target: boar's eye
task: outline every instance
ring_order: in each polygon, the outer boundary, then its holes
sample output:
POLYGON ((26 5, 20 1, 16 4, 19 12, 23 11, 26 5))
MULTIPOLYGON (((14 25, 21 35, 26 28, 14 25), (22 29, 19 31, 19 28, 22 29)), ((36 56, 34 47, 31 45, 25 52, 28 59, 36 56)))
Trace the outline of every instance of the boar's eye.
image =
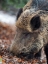
POLYGON ((26 36, 28 36, 30 34, 28 33, 22 33, 26 36))
POLYGON ((38 29, 38 27, 39 29, 41 25, 41 21, 40 16, 37 15, 33 17, 30 22, 31 26, 33 29, 34 30, 38 29))
POLYGON ((30 33, 23 33, 24 37, 26 38, 30 38, 30 37, 32 33, 28 32, 30 33))

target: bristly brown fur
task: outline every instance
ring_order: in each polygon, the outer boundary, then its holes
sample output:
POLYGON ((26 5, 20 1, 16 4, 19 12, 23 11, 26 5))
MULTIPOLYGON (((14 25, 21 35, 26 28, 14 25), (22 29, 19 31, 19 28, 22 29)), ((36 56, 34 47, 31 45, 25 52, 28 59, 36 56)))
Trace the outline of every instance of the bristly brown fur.
POLYGON ((28 58, 35 56, 38 52, 39 52, 40 55, 40 53, 39 51, 42 49, 42 47, 45 47, 45 52, 47 59, 47 64, 48 62, 48 51, 47 53, 48 45, 47 47, 48 43, 48 11, 44 11, 40 10, 34 13, 33 12, 29 10, 25 10, 21 15, 17 21, 16 24, 16 31, 15 38, 13 42, 10 47, 10 52, 12 52, 17 55, 19 54, 23 54, 25 57, 27 54, 28 58), (31 55, 31 56, 30 57, 30 55, 31 55))
POLYGON ((48 11, 48 0, 29 0, 25 6, 23 7, 23 11, 25 11, 27 9, 34 9, 34 11, 41 10, 43 10, 48 11))
MULTIPOLYGON (((19 18, 16 23, 16 28, 17 26, 16 31, 16 33, 14 41, 11 45, 10 50, 11 51, 16 54, 25 53, 35 52, 33 53, 36 54, 48 41, 48 11, 47 13, 42 11, 38 11, 35 13, 31 13, 30 10, 27 10, 23 12, 19 18), (32 26, 31 25, 33 24, 30 24, 31 19, 37 15, 41 16, 40 17, 41 22, 40 20, 41 24, 39 28, 35 30, 34 31, 32 26), (42 13, 41 14, 41 12, 42 12, 42 13), (45 19, 44 20, 44 18, 45 18, 45 19)), ((33 22, 34 22, 34 21, 33 20, 33 22)))

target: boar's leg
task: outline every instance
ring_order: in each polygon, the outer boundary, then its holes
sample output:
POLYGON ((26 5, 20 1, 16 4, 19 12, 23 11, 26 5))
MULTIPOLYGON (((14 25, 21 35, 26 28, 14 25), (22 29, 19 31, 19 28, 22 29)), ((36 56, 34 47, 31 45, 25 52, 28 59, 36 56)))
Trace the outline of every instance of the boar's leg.
POLYGON ((36 53, 34 57, 38 59, 40 59, 41 55, 41 48, 38 53, 36 53))

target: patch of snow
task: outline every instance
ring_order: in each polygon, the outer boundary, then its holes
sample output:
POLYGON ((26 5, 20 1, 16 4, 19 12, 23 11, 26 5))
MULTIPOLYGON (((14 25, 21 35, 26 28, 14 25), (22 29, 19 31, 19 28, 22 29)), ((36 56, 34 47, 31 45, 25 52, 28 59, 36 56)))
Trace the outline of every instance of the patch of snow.
POLYGON ((10 24, 14 24, 16 20, 16 16, 14 15, 9 15, 9 14, 2 11, 0 11, 0 22, 4 22, 10 24))

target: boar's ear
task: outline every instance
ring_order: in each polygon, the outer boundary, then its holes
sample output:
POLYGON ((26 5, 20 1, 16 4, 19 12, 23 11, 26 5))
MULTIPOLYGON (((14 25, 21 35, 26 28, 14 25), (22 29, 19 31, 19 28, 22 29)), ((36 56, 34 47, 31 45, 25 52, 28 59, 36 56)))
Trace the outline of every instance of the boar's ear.
POLYGON ((40 28, 41 24, 41 21, 40 16, 37 15, 32 18, 30 24, 31 22, 31 28, 32 26, 33 30, 38 30, 36 29, 40 28))
POLYGON ((17 16, 17 21, 23 11, 23 9, 21 7, 18 11, 17 16))

